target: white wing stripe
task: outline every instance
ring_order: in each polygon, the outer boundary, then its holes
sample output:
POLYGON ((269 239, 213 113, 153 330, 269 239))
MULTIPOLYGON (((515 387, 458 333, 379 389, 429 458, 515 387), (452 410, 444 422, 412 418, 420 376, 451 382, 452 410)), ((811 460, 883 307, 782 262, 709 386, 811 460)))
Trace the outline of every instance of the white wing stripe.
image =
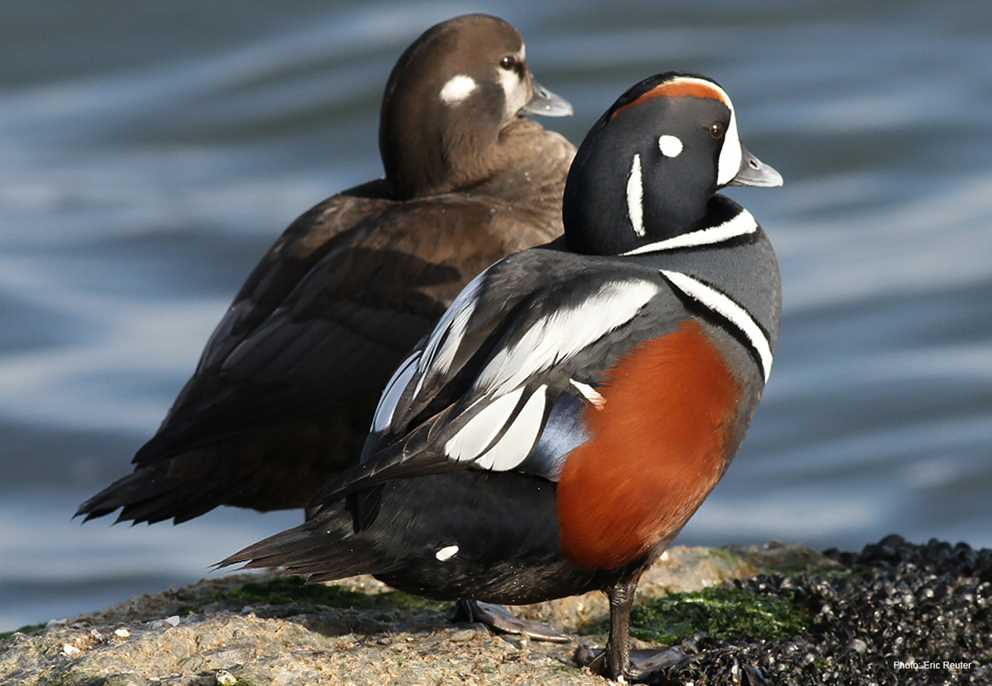
POLYGON ((466 327, 475 309, 480 288, 488 270, 488 268, 475 277, 465 286, 439 320, 428 339, 418 366, 419 379, 413 397, 418 395, 428 374, 443 374, 451 364, 464 335, 466 327))
POLYGON ((445 444, 444 451, 447 456, 456 461, 473 461, 484 451, 503 428, 516 407, 524 389, 521 387, 494 400, 473 417, 453 436, 445 444))
POLYGON ((694 247, 719 243, 741 236, 753 233, 757 230, 757 223, 749 211, 742 209, 740 213, 728 220, 718 225, 676 236, 665 240, 647 244, 620 254, 626 256, 665 251, 681 248, 694 247))
POLYGON ((543 421, 546 398, 546 385, 541 385, 529 398, 511 425, 497 442, 475 462, 479 467, 496 471, 508 471, 516 468, 527 458, 539 436, 543 421))
POLYGON ((418 350, 412 354, 399 365, 387 383, 383 391, 374 414, 371 432, 381 432, 389 426, 399 401, 405 389, 417 368, 416 363, 421 355, 418 350))
POLYGON ((685 294, 728 320, 743 333, 759 356, 765 382, 769 378, 773 361, 773 357, 767 337, 748 312, 724 294, 694 278, 680 272, 660 270, 663 275, 676 287, 685 294))
POLYGON ((570 358, 611 331, 630 321, 659 291, 659 284, 644 280, 628 280, 607 283, 577 307, 561 309, 536 321, 515 344, 497 352, 477 377, 474 387, 479 390, 496 395, 525 384, 531 376, 570 358))

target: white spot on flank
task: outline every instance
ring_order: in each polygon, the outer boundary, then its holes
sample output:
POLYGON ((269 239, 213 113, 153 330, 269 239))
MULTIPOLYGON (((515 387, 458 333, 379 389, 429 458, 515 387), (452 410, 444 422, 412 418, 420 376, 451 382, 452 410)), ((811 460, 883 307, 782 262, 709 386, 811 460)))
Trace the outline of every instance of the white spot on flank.
POLYGON ((590 385, 570 379, 570 384, 576 388, 583 396, 590 403, 597 409, 601 409, 605 406, 606 402, 605 398, 590 385))
POLYGON ((451 558, 459 552, 459 546, 455 545, 449 545, 438 550, 435 554, 436 560, 443 562, 451 558))
POLYGON ((718 225, 683 234, 665 240, 647 244, 620 254, 626 256, 720 243, 737 237, 753 233, 757 230, 757 223, 749 211, 742 209, 739 213, 730 219, 718 225))
POLYGON ((440 96, 442 101, 449 105, 453 105, 462 101, 472 93, 476 89, 477 85, 474 79, 466 75, 459 74, 451 78, 443 87, 440 92, 440 96))
POLYGON ((626 187, 628 215, 635 234, 640 237, 645 235, 643 224, 643 189, 641 173, 641 166, 639 154, 634 154, 632 164, 626 187))
POLYGON ((773 358, 767 337, 751 316, 746 310, 724 294, 696 279, 680 272, 660 270, 663 275, 677 288, 685 294, 726 319, 744 334, 759 357, 764 379, 767 383, 772 366, 773 358))
POLYGON ((662 154, 670 158, 674 158, 681 154, 683 150, 683 143, 678 137, 666 134, 659 137, 659 148, 662 154))

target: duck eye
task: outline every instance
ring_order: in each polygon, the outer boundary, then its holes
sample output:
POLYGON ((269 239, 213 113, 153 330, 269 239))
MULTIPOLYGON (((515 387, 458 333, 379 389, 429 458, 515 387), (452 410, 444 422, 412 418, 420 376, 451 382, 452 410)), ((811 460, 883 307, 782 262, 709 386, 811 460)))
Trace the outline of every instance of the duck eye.
POLYGON ((719 122, 715 122, 708 127, 709 134, 715 139, 719 139, 723 136, 725 132, 724 125, 719 122))
POLYGON ((517 58, 511 55, 508 55, 503 57, 500 61, 500 67, 506 70, 511 70, 515 69, 517 65, 517 58))

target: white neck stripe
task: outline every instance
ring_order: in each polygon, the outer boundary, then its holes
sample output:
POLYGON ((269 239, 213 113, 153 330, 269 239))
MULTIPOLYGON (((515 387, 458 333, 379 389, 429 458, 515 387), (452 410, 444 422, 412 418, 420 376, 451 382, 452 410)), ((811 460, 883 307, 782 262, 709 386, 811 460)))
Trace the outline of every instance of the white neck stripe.
POLYGON ((754 233, 757 229, 757 223, 748 210, 744 209, 732 218, 718 225, 676 236, 665 240, 644 245, 629 251, 620 254, 620 256, 629 256, 690 247, 695 247, 723 242, 737 237, 754 233))
POLYGON ((663 275, 677 288, 685 294, 726 319, 742 332, 749 341, 760 359, 764 379, 767 383, 772 368, 773 358, 767 337, 748 312, 726 295, 692 277, 680 272, 660 270, 663 275))
POLYGON ((638 153, 633 156, 632 164, 626 188, 628 215, 635 234, 640 238, 646 234, 643 226, 643 190, 640 157, 638 153))

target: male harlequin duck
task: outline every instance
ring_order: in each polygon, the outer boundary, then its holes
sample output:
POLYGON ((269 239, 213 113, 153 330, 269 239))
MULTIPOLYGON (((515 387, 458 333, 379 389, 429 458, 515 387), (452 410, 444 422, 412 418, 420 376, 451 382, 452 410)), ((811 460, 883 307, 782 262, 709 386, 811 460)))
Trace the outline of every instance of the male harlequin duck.
POLYGON ((723 88, 705 77, 668 73, 646 79, 629 90, 598 120, 579 149, 564 192, 564 239, 502 259, 473 279, 458 296, 433 331, 397 368, 381 397, 360 464, 323 486, 312 521, 242 550, 220 564, 284 568, 318 581, 370 572, 395 588, 439 598, 469 597, 509 604, 530 603, 600 589, 611 597, 611 627, 607 649, 595 664, 612 677, 638 675, 629 668, 628 631, 633 595, 640 573, 665 549, 721 478, 743 437, 770 372, 779 323, 780 291, 777 262, 768 238, 748 211, 715 191, 727 185, 779 186, 782 176, 749 153, 740 142, 734 107, 723 88))
POLYGON ((135 470, 85 502, 77 512, 89 519, 123 508, 120 519, 151 523, 171 518, 178 524, 224 504, 264 510, 304 507, 323 482, 344 463, 357 461, 381 389, 408 350, 429 331, 456 294, 474 274, 505 255, 552 240, 561 234, 561 199, 574 145, 521 115, 569 115, 572 106, 537 84, 528 66, 524 42, 515 28, 495 16, 467 15, 438 24, 421 35, 402 55, 388 79, 381 110, 380 147, 386 179, 366 183, 323 201, 294 222, 257 265, 208 342, 195 373, 182 390, 158 432, 134 457, 135 470))

